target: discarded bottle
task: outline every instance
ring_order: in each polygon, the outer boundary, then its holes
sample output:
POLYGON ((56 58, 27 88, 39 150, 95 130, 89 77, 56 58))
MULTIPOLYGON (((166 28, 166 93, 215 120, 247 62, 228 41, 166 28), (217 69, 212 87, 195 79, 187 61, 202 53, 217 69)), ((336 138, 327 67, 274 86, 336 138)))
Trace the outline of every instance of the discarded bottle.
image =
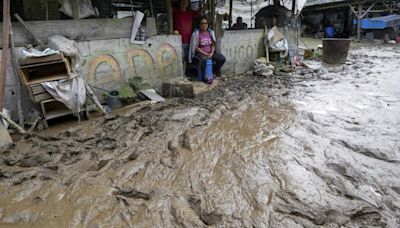
POLYGON ((205 75, 206 81, 213 79, 213 62, 211 58, 209 58, 208 60, 207 58, 205 70, 205 75))

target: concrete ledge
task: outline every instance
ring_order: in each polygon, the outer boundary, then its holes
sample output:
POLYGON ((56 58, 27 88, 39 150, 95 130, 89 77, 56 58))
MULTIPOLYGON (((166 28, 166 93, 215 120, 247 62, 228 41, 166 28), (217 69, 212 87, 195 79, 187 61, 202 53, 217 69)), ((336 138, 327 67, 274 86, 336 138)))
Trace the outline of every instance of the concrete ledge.
POLYGON ((204 93, 213 89, 218 86, 219 82, 219 80, 215 80, 213 84, 209 85, 203 82, 197 81, 189 81, 178 78, 180 79, 175 79, 170 82, 163 83, 162 90, 162 92, 163 96, 168 97, 178 97, 193 98, 200 94, 204 93))

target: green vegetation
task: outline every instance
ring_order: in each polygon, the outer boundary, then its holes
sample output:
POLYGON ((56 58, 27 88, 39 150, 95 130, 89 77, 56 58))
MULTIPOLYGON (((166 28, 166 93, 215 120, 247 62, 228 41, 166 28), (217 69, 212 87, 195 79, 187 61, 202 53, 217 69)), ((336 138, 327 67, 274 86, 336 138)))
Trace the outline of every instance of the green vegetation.
POLYGON ((135 99, 140 90, 144 90, 152 88, 151 87, 149 83, 143 82, 143 81, 142 77, 133 77, 129 79, 128 78, 128 83, 124 85, 121 86, 118 91, 119 93, 119 98, 122 100, 128 101, 129 100, 135 99))
POLYGON ((124 100, 128 100, 131 99, 136 98, 137 94, 129 85, 123 85, 119 88, 118 93, 119 91, 119 98, 124 100))

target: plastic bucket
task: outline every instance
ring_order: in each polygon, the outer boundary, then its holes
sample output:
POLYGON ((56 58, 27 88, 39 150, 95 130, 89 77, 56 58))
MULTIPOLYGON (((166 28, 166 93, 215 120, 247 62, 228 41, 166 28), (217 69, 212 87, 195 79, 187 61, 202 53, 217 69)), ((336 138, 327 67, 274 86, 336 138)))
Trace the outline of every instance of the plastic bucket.
POLYGON ((322 39, 323 45, 323 61, 330 64, 343 64, 346 62, 351 40, 350 39, 330 38, 324 38, 326 39, 322 39))
POLYGON ((325 30, 325 37, 330 38, 334 38, 335 36, 335 31, 334 27, 326 27, 325 30))
POLYGON ((122 104, 119 98, 119 92, 117 91, 110 91, 108 95, 107 96, 107 105, 111 108, 113 109, 116 108, 122 107, 122 104))

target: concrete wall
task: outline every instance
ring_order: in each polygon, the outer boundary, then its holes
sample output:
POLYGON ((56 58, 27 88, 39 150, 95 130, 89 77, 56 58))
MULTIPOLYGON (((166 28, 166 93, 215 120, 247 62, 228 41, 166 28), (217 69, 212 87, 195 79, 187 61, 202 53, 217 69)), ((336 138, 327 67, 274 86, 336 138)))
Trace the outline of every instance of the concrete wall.
MULTIPOLYGON (((12 64, 11 59, 9 59, 9 63, 7 69, 7 74, 5 94, 4 101, 4 108, 8 109, 11 113, 13 119, 17 120, 17 114, 18 116, 17 109, 17 86, 19 82, 19 78, 14 74, 14 69, 12 64)), ((24 86, 21 85, 22 95, 22 108, 25 114, 25 115, 27 119, 28 114, 34 109, 38 109, 39 107, 30 100, 27 91, 24 86)), ((0 56, 2 55, 2 50, 0 50, 0 56)), ((0 57, 0 64, 1 66, 1 61, 2 61, 0 57)))
POLYGON ((119 39, 99 40, 78 42, 78 48, 84 60, 83 71, 82 71, 85 78, 89 83, 97 87, 108 89, 106 90, 116 89, 122 84, 126 83, 129 78, 139 76, 156 88, 160 86, 163 82, 175 77, 180 77, 182 74, 182 55, 181 40, 180 36, 171 36, 164 35, 151 37, 143 45, 131 44, 127 38, 119 39))
POLYGON ((234 75, 244 73, 252 68, 254 64, 254 60, 263 55, 265 55, 265 52, 263 44, 263 30, 241 30, 239 31, 225 31, 222 39, 221 40, 221 50, 222 54, 226 56, 226 62, 222 69, 223 74, 230 75, 234 75))
MULTIPOLYGON (((150 37, 144 44, 140 45, 130 43, 128 38, 82 41, 78 41, 77 44, 84 63, 82 67, 82 74, 89 84, 108 90, 115 90, 127 81, 130 77, 139 76, 156 88, 164 82, 182 75, 182 57, 181 40, 180 36, 168 35, 150 37)), ((223 74, 228 75, 241 74, 253 68, 254 60, 265 53, 263 45, 263 30, 246 30, 244 31, 226 31, 221 41, 220 51, 225 55, 227 60, 222 70, 223 74)), ((5 97, 5 107, 12 111, 13 118, 15 119, 17 115, 15 90, 16 79, 12 68, 10 64, 5 97)), ((25 115, 31 111, 36 105, 32 103, 24 90, 23 103, 25 115)), ((95 90, 98 96, 104 93, 100 90, 95 90)))
MULTIPOLYGON (((83 59, 82 76, 92 85, 109 90, 113 90, 117 89, 131 77, 138 76, 142 77, 144 81, 149 83, 155 88, 159 87, 163 82, 176 77, 181 77, 182 73, 182 55, 181 40, 180 36, 169 36, 163 35, 149 38, 144 45, 130 44, 129 39, 124 38, 120 39, 85 41, 78 42, 78 47, 83 59)), ((17 116, 16 95, 16 89, 17 77, 14 73, 11 63, 9 63, 6 83, 5 100, 4 107, 11 111, 13 117, 15 120, 17 116)), ((23 108, 26 116, 34 108, 38 109, 38 106, 33 103, 28 96, 24 86, 22 86, 23 90, 23 108)), ((102 90, 94 90, 101 99, 102 90)))

